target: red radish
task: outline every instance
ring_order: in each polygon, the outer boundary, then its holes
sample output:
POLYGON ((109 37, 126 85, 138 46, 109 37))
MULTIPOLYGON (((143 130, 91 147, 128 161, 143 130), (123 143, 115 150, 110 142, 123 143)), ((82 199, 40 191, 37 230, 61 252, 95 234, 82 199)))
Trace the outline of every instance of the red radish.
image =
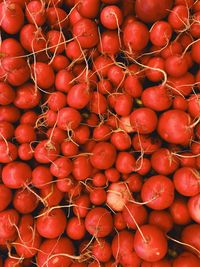
POLYGON ((46 64, 47 63, 40 62, 36 62, 31 66, 32 70, 32 76, 35 84, 41 88, 43 89, 47 89, 54 85, 55 76, 52 67, 46 64), (46 79, 44 79, 44 75, 48 75, 46 77, 46 79))
POLYGON ((102 188, 95 188, 91 190, 90 191, 90 200, 93 205, 99 206, 106 202, 106 195, 107 197, 106 191, 102 188))
POLYGON ((69 21, 71 26, 75 25, 77 22, 83 18, 85 17, 81 16, 77 9, 78 8, 73 8, 75 9, 72 9, 69 15, 69 21))
POLYGON ((153 82, 158 82, 165 78, 164 75, 166 75, 165 72, 165 62, 163 58, 159 57, 153 57, 149 59, 147 63, 146 75, 149 80, 153 82))
POLYGON ((83 145, 87 143, 89 139, 90 135, 90 130, 88 126, 86 125, 81 125, 79 126, 74 130, 73 135, 72 137, 75 143, 79 145, 83 145))
POLYGON ((112 217, 110 213, 107 209, 100 207, 95 207, 97 208, 93 208, 91 211, 90 210, 86 216, 85 221, 85 226, 87 231, 92 235, 93 235, 98 238, 99 237, 104 237, 110 234, 112 230, 113 226, 113 221, 112 217))
POLYGON ((132 97, 127 94, 119 94, 118 96, 117 94, 115 101, 114 108, 117 114, 121 116, 127 116, 131 113, 133 105, 133 101, 132 97))
POLYGON ((157 117, 156 113, 152 110, 148 108, 138 108, 131 113, 130 118, 131 125, 135 131, 141 134, 147 134, 151 133, 156 129, 157 123, 157 117))
POLYGON ((4 166, 2 173, 2 179, 4 184, 9 188, 16 189, 20 188, 24 186, 28 183, 30 182, 32 172, 31 169, 28 164, 18 161, 14 161, 4 166))
POLYGON ((35 126, 35 124, 37 120, 38 116, 37 115, 34 111, 30 111, 30 110, 25 112, 21 115, 20 119, 20 123, 23 124, 29 124, 33 126, 35 126))
POLYGON ((135 134, 133 137, 132 141, 132 145, 135 150, 139 152, 141 151, 145 154, 151 154, 156 151, 161 147, 161 140, 157 137, 153 137, 149 135, 141 135, 135 134))
POLYGON ((81 83, 73 86, 69 91, 67 97, 67 102, 70 107, 77 109, 81 109, 85 107, 88 103, 90 99, 90 92, 87 84, 83 83, 81 83))
POLYGON ((169 212, 161 210, 162 211, 158 211, 154 210, 149 214, 148 223, 154 225, 155 225, 159 227, 165 232, 167 233, 168 232, 171 230, 172 230, 174 222, 172 216, 169 212))
POLYGON ((116 234, 112 241, 112 252, 114 257, 117 263, 118 262, 124 265, 135 266, 139 267, 141 263, 141 260, 139 256, 135 253, 133 245, 134 241, 134 234, 126 230, 122 230, 124 231, 120 231, 117 235, 116 234))
POLYGON ((73 36, 77 38, 77 40, 82 48, 90 48, 94 46, 98 43, 99 39, 98 34, 97 27, 96 23, 89 19, 88 19, 85 18, 81 19, 73 25, 73 31, 72 29, 73 35, 73 36))
POLYGON ((123 16, 122 18, 122 13, 119 7, 114 5, 110 5, 103 8, 100 14, 100 19, 103 26, 108 29, 113 30, 117 29, 122 24, 123 16))
POLYGON ((138 227, 139 226, 145 224, 147 220, 147 211, 144 206, 136 204, 130 202, 126 204, 123 209, 122 214, 123 217, 125 222, 129 228, 136 230, 138 227))
POLYGON ((131 199, 131 195, 126 184, 122 182, 117 182, 119 183, 112 183, 109 187, 107 191, 107 204, 112 210, 117 211, 122 211, 126 205, 129 200, 131 199))
POLYGON ((196 195, 190 198, 188 202, 188 210, 191 217, 196 223, 199 223, 200 222, 199 211, 200 194, 199 194, 197 195, 196 195))
POLYGON ((19 236, 15 241, 15 249, 17 253, 20 257, 26 258, 30 258, 35 255, 36 255, 37 252, 41 242, 41 238, 35 228, 34 223, 33 217, 30 215, 24 215, 23 217, 22 215, 19 225, 19 236))
POLYGON ((147 158, 138 158, 136 161, 136 166, 135 170, 138 174, 142 175, 146 175, 150 172, 151 168, 151 161, 147 158))
POLYGON ((33 157, 34 152, 33 151, 30 145, 31 144, 25 143, 21 144, 18 148, 18 155, 21 160, 27 161, 32 159, 33 157))
POLYGON ((197 267, 199 266, 200 262, 199 258, 193 254, 189 252, 185 252, 181 253, 178 257, 173 260, 173 266, 176 267, 188 267, 192 266, 197 267))
POLYGON ((192 95, 188 100, 188 111, 191 116, 195 118, 196 118, 200 117, 200 94, 194 94, 196 95, 192 95))
POLYGON ((53 177, 49 169, 49 168, 46 167, 42 165, 39 165, 33 169, 32 173, 32 177, 31 182, 35 187, 40 189, 41 188, 45 185, 46 185, 52 181, 53 177))
POLYGON ((193 253, 197 253, 198 256, 200 247, 198 240, 199 240, 200 230, 200 225, 195 223, 193 224, 187 225, 183 230, 181 234, 181 241, 190 246, 185 246, 186 249, 192 251, 193 253), (196 248, 197 250, 197 251, 195 250, 196 248), (188 247, 191 246, 193 247, 188 247))
POLYGON ((164 21, 158 21, 154 23, 150 31, 150 40, 154 45, 162 47, 166 45, 170 40, 172 35, 172 29, 169 23, 168 23, 164 21))
POLYGON ((173 100, 173 109, 177 109, 185 111, 187 108, 188 104, 186 100, 181 96, 177 95, 173 100))
POLYGON ((0 14, 1 20, 0 25, 3 30, 8 34, 17 34, 23 25, 24 21, 24 14, 21 7, 17 3, 6 1, 8 2, 4 2, 0 3, 0 14))
POLYGON ((32 1, 27 4, 25 12, 26 18, 28 19, 29 23, 36 24, 38 26, 42 26, 45 22, 46 18, 46 14, 44 4, 42 2, 36 1, 32 1))
POLYGON ((17 226, 19 221, 19 215, 16 210, 12 209, 7 209, 5 210, 0 212, 0 230, 1 228, 0 235, 0 240, 2 240, 2 239, 6 241, 6 239, 12 238, 14 237, 15 239, 16 231, 16 227, 14 226, 17 226))
POLYGON ((188 64, 186 58, 179 55, 172 55, 167 58, 165 62, 165 69, 168 75, 171 75, 173 77, 178 78, 186 74, 188 70, 188 64))
POLYGON ((123 40, 126 47, 128 48, 129 52, 135 51, 139 51, 145 48, 149 40, 149 34, 148 29, 144 23, 138 21, 134 21, 126 25, 126 26, 124 29, 123 36, 123 40))
POLYGON ((152 263, 152 262, 143 261, 141 267, 171 267, 171 261, 168 260, 164 258, 164 259, 157 261, 152 263))
MULTIPOLYGON (((4 262, 4 267, 11 267, 13 266, 18 267, 22 267, 22 264, 20 260, 18 259, 7 257, 4 262)), ((17 255, 14 255, 12 256, 17 258, 17 255)), ((1 267, 3 266, 3 262, 2 265, 0 264, 1 267)))
POLYGON ((55 71, 57 72, 61 70, 65 69, 69 66, 69 62, 68 58, 63 55, 55 55, 54 59, 52 60, 51 65, 54 70, 55 71))
POLYGON ((93 177, 92 181, 93 185, 98 187, 105 186, 107 182, 107 178, 103 173, 99 172, 97 172, 93 177))
POLYGON ((120 178, 120 174, 117 169, 113 168, 112 168, 105 170, 105 175, 108 181, 111 182, 118 182, 120 178))
POLYGON ((38 205, 38 200, 36 196, 30 191, 27 189, 18 189, 15 193, 13 197, 13 205, 17 211, 21 213, 22 214, 26 214, 30 213, 34 211, 38 205))
POLYGON ((73 257, 74 253, 74 248, 72 243, 68 238, 64 237, 63 237, 58 240, 59 239, 47 239, 43 241, 39 249, 40 249, 37 256, 37 261, 38 267, 53 267, 55 261, 57 265, 62 266, 62 265, 68 267, 70 266, 72 261, 70 257, 70 256, 73 257))
POLYGON ((128 75, 126 79, 125 77, 124 84, 124 89, 126 92, 127 93, 133 97, 136 98, 141 96, 143 88, 142 89, 142 85, 139 80, 135 75, 129 75, 129 77, 128 75))
POLYGON ((179 168, 174 174, 173 179, 174 185, 176 189, 181 195, 186 196, 193 196, 197 195, 200 191, 199 186, 199 175, 198 170, 187 167, 181 167, 183 168, 179 168))
POLYGON ((97 241, 95 241, 92 245, 92 252, 94 256, 98 261, 103 262, 108 262, 110 259, 112 255, 111 247, 110 244, 104 239, 102 238, 97 241))
POLYGON ((137 16, 143 21, 147 23, 151 23, 164 18, 165 17, 166 17, 169 12, 170 8, 172 7, 173 1, 171 0, 166 0, 162 1, 162 3, 158 0, 136 0, 135 8, 137 16))
POLYGON ((0 104, 3 105, 8 105, 12 103, 13 103, 14 99, 15 99, 15 92, 12 87, 8 84, 3 82, 0 82, 0 104))
POLYGON ((124 131, 120 131, 118 132, 114 132, 111 137, 111 142, 116 148, 116 149, 121 151, 129 149, 131 146, 131 139, 129 135, 125 132, 124 131))
POLYGON ((16 122, 18 121, 20 117, 20 113, 19 109, 14 106, 10 105, 5 105, 7 106, 0 106, 0 122, 5 121, 9 122, 11 123, 16 122))
POLYGON ((84 17, 89 18, 93 18, 97 16, 98 15, 100 2, 99 0, 94 0, 96 1, 91 0, 83 1, 84 0, 78 1, 80 0, 75 0, 74 2, 75 6, 77 3, 77 7, 76 7, 79 13, 84 17))
POLYGON ((109 71, 111 66, 113 65, 113 61, 110 57, 101 55, 97 57, 96 57, 93 64, 93 69, 99 76, 103 77, 107 77, 108 75, 108 71, 109 71))
POLYGON ((76 109, 69 107, 65 107, 61 109, 58 114, 58 120, 57 125, 60 129, 65 130, 72 130, 78 127, 81 121, 81 114, 76 109))
POLYGON ((65 49, 65 40, 61 32, 55 30, 51 30, 50 32, 49 30, 46 36, 47 42, 48 42, 49 50, 50 52, 55 54, 58 55, 56 54, 61 54, 65 49))
POLYGON ((60 191, 57 187, 55 183, 54 184, 50 184, 45 186, 41 188, 39 194, 42 200, 43 204, 44 204, 49 207, 52 207, 58 205, 61 201, 63 199, 64 193, 60 191))
POLYGON ((55 82, 55 86, 58 91, 61 91, 66 93, 67 92, 68 92, 73 85, 72 80, 74 79, 74 75, 69 71, 65 69, 58 71, 57 75, 56 73, 55 82))
POLYGON ((147 179, 145 183, 144 183, 141 191, 141 195, 142 199, 146 204, 149 207, 156 210, 162 210, 169 207, 173 203, 174 197, 174 186, 171 180, 165 176, 160 175, 156 175, 147 179))
POLYGON ((49 130, 47 132, 47 137, 52 140, 52 141, 56 143, 61 144, 63 143, 66 138, 67 140, 67 133, 63 130, 57 127, 53 128, 49 128, 49 130))
POLYGON ((134 156, 128 152, 119 152, 117 156, 116 162, 115 165, 116 163, 116 168, 119 172, 124 174, 128 174, 134 171, 136 166, 136 161, 134 156))
POLYGON ((62 209, 54 209, 49 211, 47 210, 43 210, 37 219, 36 224, 38 233, 43 237, 51 239, 52 238, 56 238, 62 234, 63 233, 66 226, 66 216, 62 209))
POLYGON ((169 210, 172 216, 173 220, 175 224, 184 225, 190 223, 191 219, 187 205, 187 203, 186 199, 178 197, 177 196, 174 200, 174 201, 170 207, 169 210))
POLYGON ((111 135, 111 129, 108 125, 104 124, 102 124, 100 125, 95 128, 94 127, 93 134, 93 138, 98 141, 106 141, 110 139, 111 135))
POLYGON ((50 171, 52 175, 58 178, 62 178, 66 177, 71 173, 72 169, 72 163, 69 158, 64 157, 60 157, 62 158, 58 158, 54 161, 52 163, 50 166, 50 171))
POLYGON ((67 140, 66 139, 63 143, 62 141, 61 147, 61 151, 64 156, 73 156, 77 154, 78 152, 78 146, 71 141, 67 140))
POLYGON ((78 156, 73 162, 73 166, 72 173, 75 179, 78 180, 84 180, 90 177, 92 172, 92 168, 89 157, 85 156, 78 156))
POLYGON ((166 255, 167 249, 167 241, 162 231, 157 227, 153 225, 148 224, 140 227, 140 232, 138 229, 136 232, 134 240, 134 248, 138 256, 144 260, 151 262, 155 262, 161 259, 166 255))
POLYGON ((77 60, 81 62, 84 58, 83 57, 83 52, 82 52, 78 42, 76 41, 72 41, 68 43, 67 42, 65 52, 67 57, 72 60, 77 60))
POLYGON ((119 38, 117 32, 118 31, 112 31, 108 30, 108 31, 103 32, 101 38, 101 44, 99 44, 98 49, 101 53, 107 54, 111 56, 115 56, 120 50, 120 43, 119 38))
POLYGON ((176 5, 170 12, 169 16, 168 17, 168 21, 169 23, 175 31, 179 31, 185 29, 189 23, 188 12, 188 7, 187 7, 184 5, 176 5))
POLYGON ((175 110, 170 110, 163 113, 160 117, 158 122, 158 126, 157 130, 161 137, 166 141, 175 144, 188 144, 190 141, 193 135, 193 130, 191 126, 191 119, 189 115, 185 112, 181 110, 175 110))
POLYGON ((86 230, 85 229, 84 220, 82 219, 77 218, 79 217, 72 217, 68 220, 67 224, 66 231, 67 236, 73 240, 78 240, 82 239, 85 235, 86 230))
POLYGON ((90 209, 90 200, 88 195, 86 194, 82 194, 82 195, 75 199, 74 202, 75 206, 73 207, 73 211, 76 216, 78 217, 85 218, 90 209))
POLYGON ((67 16, 67 12, 62 9, 54 6, 52 7, 47 8, 46 12, 47 20, 48 24, 50 25, 52 29, 59 30, 62 28, 66 28, 68 23, 67 16))
POLYGON ((119 212, 115 214, 114 217, 114 225, 117 230, 122 230, 126 228, 126 224, 123 217, 122 213, 119 212))
POLYGON ((30 76, 30 70, 28 65, 26 61, 22 58, 8 57, 3 57, 5 58, 1 58, 0 63, 1 61, 0 68, 0 80, 1 82, 3 77, 3 81, 7 81, 10 85, 15 86, 19 86, 29 80, 30 76))
POLYGON ((37 162, 42 163, 48 163, 55 160, 58 157, 60 150, 59 144, 56 143, 49 140, 44 140, 37 144, 37 145, 34 151, 34 156, 37 162))
POLYGON ((161 148, 153 153, 151 157, 151 164, 153 169, 158 173, 162 175, 168 175, 174 172, 178 169, 179 165, 179 161, 176 156, 174 156, 172 152, 167 149, 163 148, 161 148))
POLYGON ((172 101, 169 90, 164 86, 152 86, 154 87, 149 87, 147 88, 143 91, 141 99, 144 105, 149 108, 153 109, 155 111, 163 111, 169 109, 172 103, 172 101))
POLYGON ((14 102, 15 106, 21 109, 28 109, 36 107, 39 103, 41 98, 41 94, 40 93, 35 87, 32 83, 26 83, 21 86, 17 88, 16 92, 16 96, 14 102))
POLYGON ((60 110, 61 108, 65 107, 66 103, 67 103, 66 96, 64 93, 57 91, 55 92, 54 92, 49 96, 48 101, 48 105, 51 110, 56 111, 60 110))
POLYGON ((4 139, 8 140, 12 138, 14 134, 14 126, 10 123, 6 121, 2 121, 1 123, 0 121, 0 138, 1 142, 3 139, 6 140, 4 139))
POLYGON ((94 147, 92 151, 92 155, 90 156, 90 160, 93 167, 100 169, 107 169, 111 167, 114 163, 116 158, 116 151, 115 147, 111 144, 107 142, 98 142, 94 147))
POLYGON ((23 48, 27 50, 29 52, 35 52, 43 50, 45 51, 46 45, 46 39, 44 34, 43 31, 39 30, 35 25, 31 24, 27 24, 21 29, 20 34, 20 43, 22 44, 23 48))
POLYGON ((108 75, 108 79, 112 82, 112 84, 118 88, 123 86, 123 83, 125 78, 125 74, 123 70, 123 69, 118 66, 114 65, 113 65, 109 67, 107 75, 108 75))
POLYGON ((2 55, 3 56, 20 56, 24 55, 24 50, 21 44, 16 39, 12 38, 7 38, 3 40, 0 45, 0 52, 2 55))
POLYGON ((192 91, 193 86, 195 82, 194 76, 189 72, 186 73, 186 74, 180 77, 175 77, 169 76, 168 79, 168 84, 169 84, 171 89, 172 89, 174 94, 179 96, 181 95, 185 96, 189 95, 192 91))
POLYGON ((192 49, 191 52, 192 58, 195 62, 199 64, 200 62, 200 57, 198 53, 200 46, 200 42, 198 38, 197 41, 192 45, 192 49))
POLYGON ((0 143, 0 163, 8 163, 13 161, 17 159, 18 153, 17 146, 10 142, 5 142, 5 140, 1 140, 0 143))
POLYGON ((22 144, 23 143, 31 143, 31 142, 36 140, 36 136, 34 128, 31 125, 27 124, 21 124, 17 127, 16 128, 14 134, 16 139, 18 143, 22 144))
POLYGON ((143 182, 142 180, 142 176, 137 173, 134 173, 130 175, 126 180, 126 182, 130 191, 133 192, 140 192, 142 187, 143 182))
POLYGON ((0 184, 0 212, 6 209, 12 200, 12 191, 3 184, 0 184))
POLYGON ((164 48, 161 52, 161 56, 166 59, 170 56, 172 56, 178 54, 180 55, 182 53, 183 49, 181 45, 178 41, 173 41, 169 43, 169 45, 164 48))

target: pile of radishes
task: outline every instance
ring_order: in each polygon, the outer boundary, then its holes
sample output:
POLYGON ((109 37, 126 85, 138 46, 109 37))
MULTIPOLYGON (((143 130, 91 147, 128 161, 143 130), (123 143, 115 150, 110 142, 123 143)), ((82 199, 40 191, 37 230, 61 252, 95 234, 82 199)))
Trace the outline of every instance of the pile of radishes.
POLYGON ((0 266, 11 267, 33 266, 44 267, 171 267, 200 267, 200 72, 200 0, 14 0, 0 0, 0 165, 0 266))

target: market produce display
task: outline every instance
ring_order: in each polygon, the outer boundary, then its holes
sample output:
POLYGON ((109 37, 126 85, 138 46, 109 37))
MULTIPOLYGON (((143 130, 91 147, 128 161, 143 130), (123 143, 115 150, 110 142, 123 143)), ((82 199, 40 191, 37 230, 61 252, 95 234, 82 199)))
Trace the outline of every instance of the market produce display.
POLYGON ((200 61, 200 0, 0 0, 0 183, 0 267, 152 267, 200 267, 200 61))

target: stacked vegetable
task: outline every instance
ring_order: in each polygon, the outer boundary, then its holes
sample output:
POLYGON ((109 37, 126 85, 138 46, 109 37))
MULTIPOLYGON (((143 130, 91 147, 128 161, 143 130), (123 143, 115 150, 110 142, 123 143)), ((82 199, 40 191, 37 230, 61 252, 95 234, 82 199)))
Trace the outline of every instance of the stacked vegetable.
POLYGON ((0 49, 0 157, 1 169, 0 192, 0 240, 1 266, 78 267, 112 266, 137 267, 200 267, 200 261, 200 93, 200 0, 32 0, 0 0, 0 13, 1 40, 0 49))

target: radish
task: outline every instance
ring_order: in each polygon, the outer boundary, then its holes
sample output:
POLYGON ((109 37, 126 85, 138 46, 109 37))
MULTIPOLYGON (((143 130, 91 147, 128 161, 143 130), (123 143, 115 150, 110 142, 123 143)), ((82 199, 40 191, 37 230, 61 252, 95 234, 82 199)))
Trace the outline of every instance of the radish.
POLYGON ((31 169, 28 164, 18 161, 14 161, 4 166, 2 173, 2 180, 5 185, 9 188, 16 189, 20 188, 24 186, 28 183, 30 182, 32 172, 31 169))
POLYGON ((146 204, 149 207, 156 210, 161 210, 169 207, 172 203, 174 199, 174 186, 171 180, 168 178, 164 176, 160 175, 156 175, 149 178, 144 184, 141 191, 141 195, 142 199, 146 204))
POLYGON ((188 144, 191 139, 193 135, 193 129, 191 126, 191 117, 185 112, 181 110, 179 110, 173 109, 175 110, 170 110, 163 113, 160 117, 158 123, 158 132, 163 139, 168 142, 175 144, 188 144))
POLYGON ((73 259, 74 249, 72 242, 67 238, 65 237, 58 239, 48 239, 44 240, 40 246, 40 251, 38 252, 37 261, 38 266, 41 267, 53 266, 55 261, 56 261, 57 264, 61 265, 65 265, 66 267, 70 266, 70 265, 72 261, 71 256, 73 259))
POLYGON ((63 210, 59 209, 55 209, 48 211, 43 210, 37 219, 36 224, 38 233, 43 237, 53 239, 51 238, 56 238, 64 232, 66 225, 66 218, 64 213, 63 210))
POLYGON ((86 229, 90 234, 95 236, 96 237, 105 237, 111 233, 113 226, 113 221, 112 217, 110 213, 107 209, 101 207, 97 207, 88 212, 88 213, 86 216, 85 221, 85 225, 86 229))
POLYGON ((112 183, 109 187, 107 191, 107 204, 112 210, 117 211, 122 211, 126 205, 128 201, 132 198, 127 186, 126 185, 125 183, 119 182, 117 183, 112 183))
POLYGON ((136 0, 136 2, 135 7, 137 16, 143 21, 149 23, 151 23, 166 17, 169 11, 172 6, 173 2, 172 0, 164 0, 161 4, 161 2, 157 0, 149 1, 140 0, 136 0))
POLYGON ((142 258, 144 260, 151 262, 155 262, 161 259, 166 255, 167 249, 167 241, 162 231, 154 225, 147 224, 140 227, 141 232, 140 233, 137 229, 134 239, 134 248, 138 256, 142 258))

